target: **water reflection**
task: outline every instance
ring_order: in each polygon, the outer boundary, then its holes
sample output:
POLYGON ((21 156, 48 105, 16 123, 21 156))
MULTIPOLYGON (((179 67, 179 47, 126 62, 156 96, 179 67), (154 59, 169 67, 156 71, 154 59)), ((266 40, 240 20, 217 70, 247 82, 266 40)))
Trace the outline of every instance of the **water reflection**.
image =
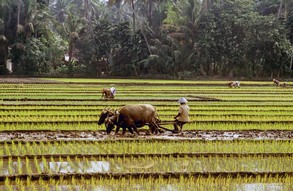
POLYGON ((284 185, 280 183, 248 183, 244 184, 240 184, 236 185, 236 191, 282 191, 285 185, 284 185))
MULTIPOLYGON (((82 161, 78 162, 48 162, 49 168, 52 173, 86 173, 105 172, 109 172, 110 170, 110 164, 109 162, 101 161, 92 161, 84 162, 86 161, 82 161)), ((44 170, 45 172, 44 164, 41 163, 40 165, 43 172, 44 170)))
POLYGON ((217 157, 212 157, 208 158, 204 157, 194 159, 189 157, 179 158, 161 158, 142 157, 138 158, 111 158, 107 159, 101 158, 71 158, 45 158, 23 159, 11 159, 0 161, 0 175, 24 174, 59 173, 114 173, 137 172, 240 172, 291 172, 293 168, 292 157, 271 158, 251 157, 236 158, 232 157, 223 158, 217 157))

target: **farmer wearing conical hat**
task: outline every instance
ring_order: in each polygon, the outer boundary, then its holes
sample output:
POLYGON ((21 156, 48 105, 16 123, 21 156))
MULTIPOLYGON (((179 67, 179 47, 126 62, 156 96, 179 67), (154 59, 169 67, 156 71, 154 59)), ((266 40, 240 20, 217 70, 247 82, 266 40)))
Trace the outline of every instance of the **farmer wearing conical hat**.
POLYGON ((182 131, 182 129, 183 125, 189 121, 189 106, 187 104, 188 101, 183 97, 178 100, 178 101, 180 104, 179 110, 178 114, 174 117, 175 121, 174 126, 174 132, 178 132, 179 130, 178 131, 178 126, 180 127, 180 131, 182 131))

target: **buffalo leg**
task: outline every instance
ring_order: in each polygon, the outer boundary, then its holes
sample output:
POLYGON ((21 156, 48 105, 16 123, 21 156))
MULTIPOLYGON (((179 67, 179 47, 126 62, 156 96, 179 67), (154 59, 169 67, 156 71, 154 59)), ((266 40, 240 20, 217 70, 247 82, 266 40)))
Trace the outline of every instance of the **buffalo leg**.
POLYGON ((124 135, 126 131, 126 128, 124 126, 122 129, 122 135, 124 135))
POLYGON ((131 127, 127 126, 128 127, 123 126, 122 129, 122 135, 124 135, 126 131, 126 127, 128 129, 131 134, 133 134, 133 131, 131 127))
POLYGON ((133 128, 134 130, 137 134, 138 136, 139 134, 139 133, 137 128, 134 124, 133 128))
POLYGON ((119 131, 120 127, 121 126, 117 126, 115 132, 116 135, 119 131))
POLYGON ((152 122, 149 127, 151 128, 152 134, 155 134, 153 133, 158 134, 158 127, 156 123, 152 122))
MULTIPOLYGON (((134 133, 132 127, 128 127, 130 126, 127 127, 130 133, 133 134, 134 133)), ((126 131, 126 128, 125 129, 126 131)))

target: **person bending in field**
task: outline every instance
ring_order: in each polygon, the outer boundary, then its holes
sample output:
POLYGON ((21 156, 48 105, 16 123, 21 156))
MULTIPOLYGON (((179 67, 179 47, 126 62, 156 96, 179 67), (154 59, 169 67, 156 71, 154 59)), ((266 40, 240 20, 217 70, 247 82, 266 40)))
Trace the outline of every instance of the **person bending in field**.
POLYGON ((228 87, 233 88, 231 87, 236 87, 240 88, 240 82, 238 81, 231 81, 233 82, 228 82, 227 86, 228 84, 228 87))
POLYGON ((102 98, 108 99, 106 98, 114 99, 114 98, 116 95, 116 88, 114 87, 112 87, 108 89, 107 88, 103 88, 102 91, 102 98))
POLYGON ((174 117, 175 121, 174 126, 174 132, 179 132, 178 126, 180 127, 180 131, 182 131, 183 125, 187 123, 189 120, 189 111, 190 109, 188 105, 187 104, 188 101, 183 97, 178 100, 178 101, 180 104, 179 110, 178 114, 174 117))
POLYGON ((279 86, 280 82, 279 80, 273 79, 273 82, 276 86, 277 88, 279 86))

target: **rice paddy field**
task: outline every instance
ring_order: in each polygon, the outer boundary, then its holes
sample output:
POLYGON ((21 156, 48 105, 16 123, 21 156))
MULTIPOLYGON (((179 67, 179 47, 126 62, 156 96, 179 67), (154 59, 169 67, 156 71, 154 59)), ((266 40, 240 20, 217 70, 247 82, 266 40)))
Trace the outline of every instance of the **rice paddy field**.
MULTIPOLYGON (((47 79, 27 78, 23 79, 1 78, 0 84, 0 190, 10 191, 27 190, 35 191, 68 190, 91 190, 95 191, 138 190, 148 191, 185 190, 226 190, 249 191, 253 190, 270 191, 293 191, 293 81, 287 88, 275 87, 271 81, 241 81, 241 88, 230 88, 226 85, 227 81, 193 81, 114 79, 47 79), (190 122, 184 125, 182 133, 174 133, 165 131, 155 135, 149 134, 147 126, 140 128, 139 135, 129 133, 107 134, 104 125, 97 124, 101 111, 105 108, 117 109, 123 105, 138 103, 148 103, 156 107, 161 121, 172 121, 178 112, 179 105, 177 101, 181 97, 186 97, 190 110, 190 122), (117 87, 117 94, 114 100, 102 99, 101 88, 117 87)), ((166 124, 165 128, 172 130, 173 124, 166 124)))

